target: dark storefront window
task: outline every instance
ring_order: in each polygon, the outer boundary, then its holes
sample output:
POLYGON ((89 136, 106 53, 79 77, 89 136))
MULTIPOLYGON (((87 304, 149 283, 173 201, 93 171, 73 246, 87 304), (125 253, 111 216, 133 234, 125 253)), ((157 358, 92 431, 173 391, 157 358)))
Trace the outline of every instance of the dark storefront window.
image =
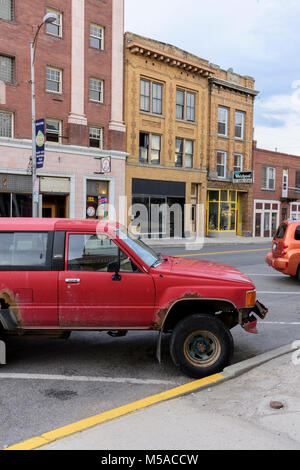
POLYGON ((132 192, 132 212, 134 219, 132 223, 133 231, 142 235, 162 238, 163 237, 182 237, 184 234, 184 216, 185 194, 185 183, 133 179, 132 192))
POLYGON ((0 217, 32 217, 32 196, 28 194, 20 194, 4 193, 0 193, 0 217))

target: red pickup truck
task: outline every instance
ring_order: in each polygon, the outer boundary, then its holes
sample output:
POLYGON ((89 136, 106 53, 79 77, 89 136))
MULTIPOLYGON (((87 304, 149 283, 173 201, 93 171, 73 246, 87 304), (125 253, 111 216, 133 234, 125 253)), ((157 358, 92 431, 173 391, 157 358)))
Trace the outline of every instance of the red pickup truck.
POLYGON ((255 332, 257 320, 253 313, 264 319, 267 311, 256 299, 255 287, 251 280, 235 268, 205 261, 157 255, 150 247, 130 235, 124 227, 118 224, 86 220, 40 219, 3 219, 0 226, 0 328, 2 337, 28 335, 66 337, 73 331, 106 331, 115 336, 124 336, 128 330, 153 330, 159 332, 157 346, 157 356, 160 361, 160 346, 162 333, 171 333, 170 351, 173 361, 187 375, 197 378, 217 373, 229 364, 233 351, 233 342, 230 329, 239 324, 250 332, 255 332))

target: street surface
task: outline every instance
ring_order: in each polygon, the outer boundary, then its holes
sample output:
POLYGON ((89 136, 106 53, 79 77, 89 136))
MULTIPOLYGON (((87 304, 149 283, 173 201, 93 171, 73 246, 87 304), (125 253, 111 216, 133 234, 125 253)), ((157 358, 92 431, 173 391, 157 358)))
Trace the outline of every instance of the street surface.
MULTIPOLYGON (((125 338, 113 338, 104 333, 79 333, 72 333, 70 340, 30 339, 11 340, 8 346, 8 364, 0 367, 0 397, 1 411, 0 448, 16 443, 59 427, 186 383, 190 380, 181 374, 173 365, 168 353, 169 336, 165 337, 163 343, 163 360, 160 366, 155 359, 155 349, 157 333, 148 332, 130 333, 125 338)), ((164 254, 181 255, 214 261, 235 266, 255 281, 259 300, 269 308, 269 314, 264 322, 259 323, 259 335, 250 335, 237 326, 232 332, 235 343, 234 363, 300 339, 300 285, 296 280, 284 276, 268 267, 264 262, 264 258, 270 247, 270 243, 251 245, 220 245, 208 246, 195 253, 177 248, 162 249, 164 254)))

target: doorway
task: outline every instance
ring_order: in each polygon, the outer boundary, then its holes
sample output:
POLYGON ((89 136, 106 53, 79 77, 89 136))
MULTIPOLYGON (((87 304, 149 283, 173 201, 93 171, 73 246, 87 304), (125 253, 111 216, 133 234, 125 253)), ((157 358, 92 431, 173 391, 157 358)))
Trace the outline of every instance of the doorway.
POLYGON ((67 196, 55 195, 43 195, 42 216, 44 218, 66 218, 67 216, 67 196))

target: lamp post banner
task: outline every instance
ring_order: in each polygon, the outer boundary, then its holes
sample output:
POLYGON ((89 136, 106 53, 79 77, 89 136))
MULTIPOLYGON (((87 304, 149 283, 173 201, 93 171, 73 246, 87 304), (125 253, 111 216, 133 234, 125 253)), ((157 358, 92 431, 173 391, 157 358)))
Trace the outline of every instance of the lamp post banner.
POLYGON ((36 124, 35 126, 36 130, 35 135, 36 133, 36 168, 43 168, 44 164, 45 150, 45 120, 43 119, 38 119, 40 120, 36 120, 36 124))

